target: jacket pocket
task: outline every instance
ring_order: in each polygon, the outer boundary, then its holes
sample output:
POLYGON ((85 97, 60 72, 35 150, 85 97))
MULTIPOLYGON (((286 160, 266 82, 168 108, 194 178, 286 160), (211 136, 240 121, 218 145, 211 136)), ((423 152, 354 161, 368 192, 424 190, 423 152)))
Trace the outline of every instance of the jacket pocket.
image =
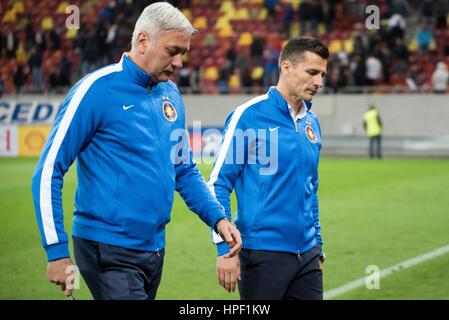
POLYGON ((268 182, 263 179, 260 185, 260 191, 256 207, 255 207, 253 216, 252 217, 250 225, 250 232, 257 232, 259 227, 262 223, 261 219, 262 220, 263 216, 260 214, 263 209, 265 206, 266 198, 268 187, 268 182))
POLYGON ((124 178, 124 174, 120 172, 117 178, 115 187, 113 195, 113 199, 114 201, 118 201, 120 198, 121 194, 121 190, 123 183, 124 178))
POLYGON ((123 188, 126 176, 122 173, 119 173, 117 177, 115 187, 113 190, 112 198, 111 199, 111 203, 107 206, 110 208, 110 212, 105 212, 104 214, 109 216, 109 223, 119 227, 123 224, 123 215, 122 217, 119 209, 121 201, 122 193, 122 188, 123 188))

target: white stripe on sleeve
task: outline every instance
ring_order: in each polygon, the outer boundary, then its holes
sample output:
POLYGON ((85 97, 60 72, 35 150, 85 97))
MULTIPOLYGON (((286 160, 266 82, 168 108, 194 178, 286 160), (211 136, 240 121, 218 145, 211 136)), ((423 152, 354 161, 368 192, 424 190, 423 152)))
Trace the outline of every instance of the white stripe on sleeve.
POLYGON ((123 68, 122 66, 123 56, 119 63, 98 70, 94 72, 85 79, 76 90, 59 125, 49 151, 45 160, 42 171, 40 185, 40 208, 44 234, 45 236, 45 241, 47 245, 58 243, 59 241, 54 222, 52 202, 52 179, 54 163, 60 148, 70 125, 79 105, 86 93, 95 81, 102 77, 114 72, 120 72, 123 68))
POLYGON ((241 105, 237 107, 233 115, 229 124, 224 138, 223 143, 218 156, 209 180, 208 185, 211 192, 215 197, 214 185, 218 178, 219 173, 223 164, 232 141, 233 136, 238 122, 241 116, 246 109, 256 104, 261 101, 268 99, 268 93, 254 98, 241 105))
MULTIPOLYGON (((231 119, 229 124, 219 153, 208 183, 208 186, 212 194, 216 197, 215 189, 214 185, 218 178, 219 173, 224 162, 230 146, 231 146, 232 139, 238 122, 241 116, 246 109, 256 104, 261 101, 268 99, 268 93, 260 96, 256 97, 237 107, 231 119)), ((212 230, 212 234, 213 242, 216 244, 220 243, 224 241, 219 234, 212 230)))

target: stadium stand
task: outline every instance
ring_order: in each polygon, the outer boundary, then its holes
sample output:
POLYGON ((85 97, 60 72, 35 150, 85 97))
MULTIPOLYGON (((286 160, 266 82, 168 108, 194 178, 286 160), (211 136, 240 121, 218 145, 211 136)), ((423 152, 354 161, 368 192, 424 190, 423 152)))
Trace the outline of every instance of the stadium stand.
MULTIPOLYGON (((218 1, 182 0, 174 1, 199 31, 192 42, 191 50, 185 58, 183 68, 174 79, 185 93, 259 93, 277 81, 277 61, 282 44, 290 37, 298 35, 309 35, 318 37, 329 46, 331 54, 325 90, 329 92, 383 92, 432 92, 432 78, 437 66, 449 65, 448 1, 385 0, 369 1, 265 0, 218 1), (380 29, 367 30, 365 26, 367 15, 364 10, 368 4, 376 4, 380 10, 380 29), (375 67, 382 69, 375 78, 370 78, 366 74, 376 74, 375 67)), ((81 0, 57 2, 49 0, 36 1, 28 0, 0 0, 0 93, 45 92, 62 93, 82 76, 103 65, 117 61, 123 52, 129 49, 132 27, 142 9, 153 1, 125 0, 81 0), (68 15, 65 8, 69 5, 77 5, 80 9, 80 29, 68 30, 65 25, 68 15)))

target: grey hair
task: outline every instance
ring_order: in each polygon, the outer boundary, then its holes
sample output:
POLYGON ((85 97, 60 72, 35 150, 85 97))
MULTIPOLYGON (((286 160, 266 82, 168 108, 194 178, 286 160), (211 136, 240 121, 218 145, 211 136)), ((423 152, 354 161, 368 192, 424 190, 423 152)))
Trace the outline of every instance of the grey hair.
POLYGON ((154 36, 159 32, 166 30, 180 30, 188 32, 191 36, 197 31, 190 22, 179 9, 166 2, 158 2, 150 5, 145 8, 139 17, 135 25, 132 37, 132 45, 136 45, 138 34, 141 32, 147 32, 150 36, 154 36))

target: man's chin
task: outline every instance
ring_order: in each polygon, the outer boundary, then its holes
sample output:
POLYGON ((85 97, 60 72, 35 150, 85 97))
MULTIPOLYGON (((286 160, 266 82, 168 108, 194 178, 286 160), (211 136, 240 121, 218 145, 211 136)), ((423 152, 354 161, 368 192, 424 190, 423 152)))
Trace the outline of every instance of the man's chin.
POLYGON ((158 77, 154 80, 157 82, 165 82, 169 80, 169 76, 165 75, 162 75, 158 77))
POLYGON ((164 82, 168 81, 173 74, 173 73, 170 74, 163 72, 155 76, 153 74, 153 80, 156 82, 164 82))
POLYGON ((304 100, 311 101, 314 97, 316 95, 308 93, 304 95, 303 98, 304 100))

